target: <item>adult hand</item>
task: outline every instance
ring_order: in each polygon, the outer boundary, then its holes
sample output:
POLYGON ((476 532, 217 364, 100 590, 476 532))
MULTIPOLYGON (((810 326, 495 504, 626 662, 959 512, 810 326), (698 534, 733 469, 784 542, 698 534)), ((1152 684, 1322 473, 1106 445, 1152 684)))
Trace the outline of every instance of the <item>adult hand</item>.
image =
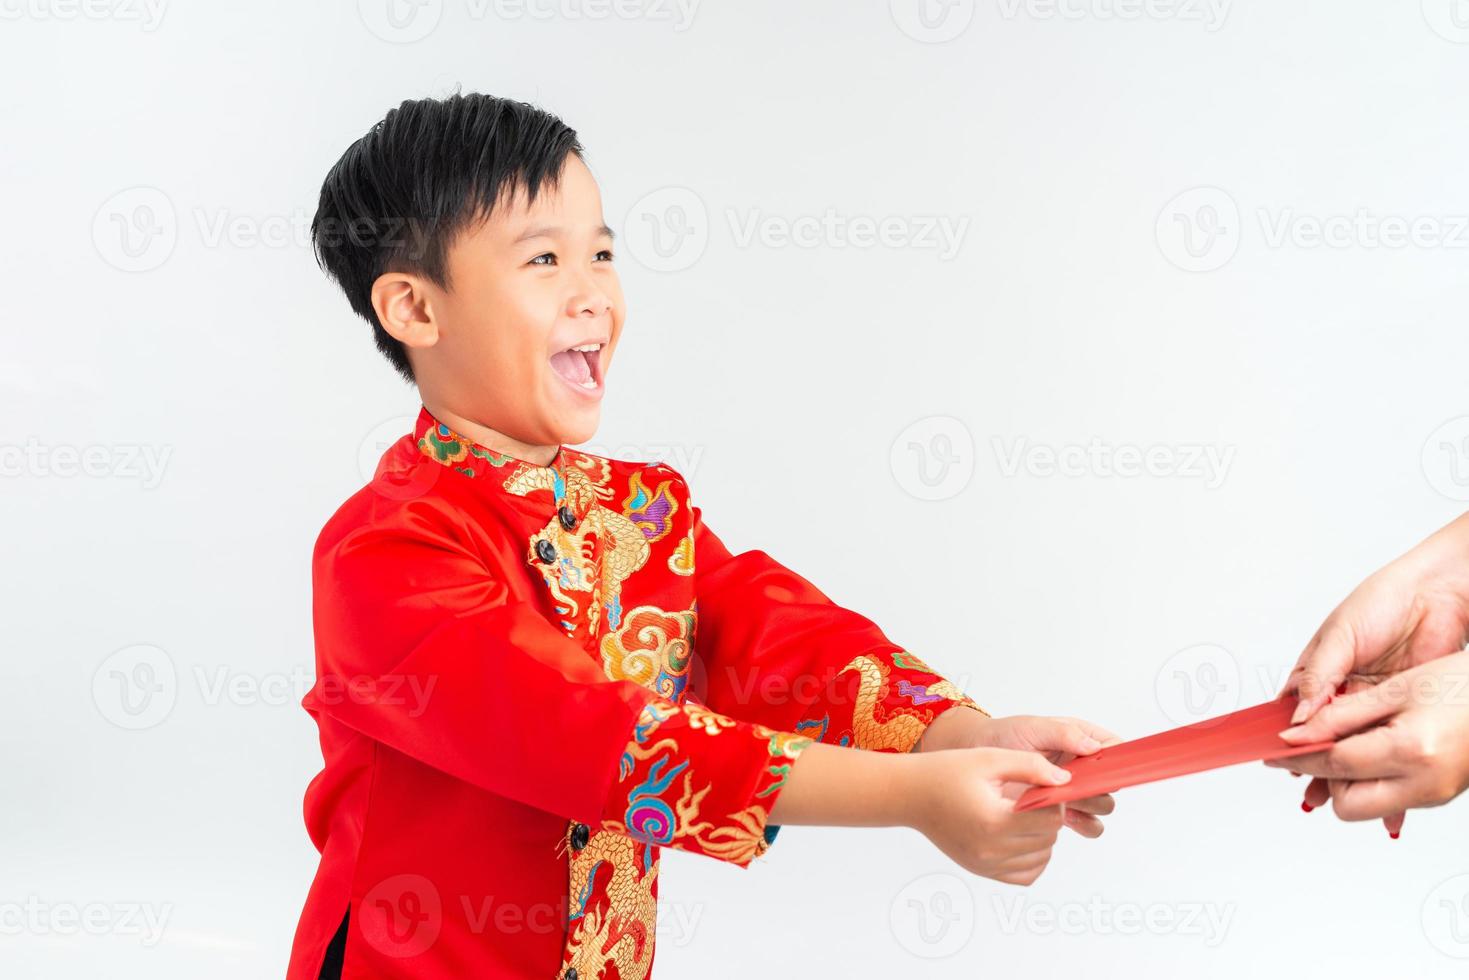
POLYGON ((1306 721, 1327 702, 1344 682, 1352 690, 1463 649, 1469 638, 1469 517, 1467 513, 1364 581, 1327 618, 1300 656, 1283 690, 1299 696, 1301 701, 1292 719, 1294 725, 1306 721))
MULTIPOLYGON (((1326 619, 1301 654, 1281 693, 1296 694, 1301 699, 1292 721, 1298 725, 1314 717, 1339 690, 1352 696, 1399 674, 1461 651, 1469 637, 1469 517, 1467 513, 1364 581, 1326 619)), ((1307 788, 1303 805, 1313 809, 1334 797, 1330 780, 1319 776, 1307 788)), ((1389 832, 1396 836, 1404 819, 1400 809, 1382 814, 1389 832)), ((1366 764, 1373 744, 1352 746, 1349 755, 1357 765, 1366 764)), ((1277 765, 1300 772, 1310 771, 1288 759, 1277 765)), ((1346 791, 1345 779, 1338 777, 1339 789, 1346 791)), ((1374 744, 1381 750, 1387 745, 1381 738, 1374 744)), ((1377 759, 1380 768, 1388 765, 1387 759, 1377 759)), ((1346 808, 1349 813, 1361 812, 1353 805, 1346 808)), ((1391 796, 1379 788, 1374 795, 1391 796)))
MULTIPOLYGON (((1314 714, 1309 721, 1280 733, 1283 739, 1294 744, 1337 738, 1342 739, 1326 751, 1270 761, 1266 764, 1316 776, 1307 791, 1306 804, 1323 805, 1329 796, 1337 816, 1345 820, 1397 819, 1405 809, 1441 805, 1469 788, 1469 655, 1468 651, 1443 656, 1353 693, 1337 697, 1314 714)), ((1396 835, 1397 829, 1390 821, 1388 829, 1396 835)))

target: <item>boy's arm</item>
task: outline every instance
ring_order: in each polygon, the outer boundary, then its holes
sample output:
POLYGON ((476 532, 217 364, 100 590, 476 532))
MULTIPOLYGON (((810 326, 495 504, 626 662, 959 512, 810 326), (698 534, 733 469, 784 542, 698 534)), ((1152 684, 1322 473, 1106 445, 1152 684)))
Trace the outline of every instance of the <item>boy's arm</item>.
POLYGON ((711 856, 743 866, 770 846, 765 824, 793 762, 809 739, 717 713, 697 704, 678 705, 629 680, 610 681, 597 661, 528 603, 511 595, 498 571, 438 523, 453 526, 449 515, 416 512, 407 520, 375 522, 318 549, 314 563, 315 614, 320 676, 302 704, 315 716, 330 718, 387 747, 488 791, 540 809, 657 844, 711 856))
POLYGON ((733 554, 704 522, 701 508, 691 505, 698 619, 695 650, 699 670, 694 689, 711 707, 779 729, 794 731, 825 743, 879 751, 909 752, 915 749, 928 726, 947 713, 946 728, 986 721, 989 716, 966 694, 916 656, 889 640, 872 621, 831 601, 818 588, 759 549, 733 554))

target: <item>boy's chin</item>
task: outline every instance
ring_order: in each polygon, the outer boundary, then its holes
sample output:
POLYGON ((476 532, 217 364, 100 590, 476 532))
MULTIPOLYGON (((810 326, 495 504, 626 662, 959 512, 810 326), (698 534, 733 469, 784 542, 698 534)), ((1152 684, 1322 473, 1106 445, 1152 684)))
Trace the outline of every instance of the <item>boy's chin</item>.
POLYGON ((559 425, 555 426, 556 440, 563 445, 579 445, 590 441, 596 434, 600 421, 600 407, 595 407, 589 410, 584 410, 573 417, 561 417, 559 425))

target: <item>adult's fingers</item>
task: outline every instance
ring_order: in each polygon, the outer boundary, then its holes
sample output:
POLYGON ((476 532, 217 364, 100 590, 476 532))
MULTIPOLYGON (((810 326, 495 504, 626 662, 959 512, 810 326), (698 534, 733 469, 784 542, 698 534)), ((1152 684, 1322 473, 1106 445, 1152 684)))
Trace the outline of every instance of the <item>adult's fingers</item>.
POLYGON ((1328 781, 1319 777, 1314 777, 1308 784, 1303 796, 1303 809, 1309 811, 1322 806, 1330 799, 1330 789, 1328 781))
POLYGON ((1399 811, 1383 818, 1384 825, 1391 837, 1395 839, 1399 837, 1404 823, 1406 814, 1405 811, 1399 811))
POLYGON ((1279 734, 1282 739, 1293 744, 1330 740, 1354 733, 1399 711, 1408 701, 1409 685, 1403 682, 1404 675, 1398 675, 1356 693, 1339 697, 1322 707, 1304 723, 1286 729, 1279 734))
POLYGON ((1064 815, 1065 826, 1083 837, 1094 839, 1100 836, 1104 831, 1104 824, 1096 816, 1083 812, 1072 810, 1068 807, 1064 815))
POLYGON ((1292 717, 1292 725, 1298 725, 1310 718, 1329 701, 1337 688, 1352 670, 1356 659, 1355 638, 1352 629, 1342 620, 1333 615, 1321 628, 1305 649, 1288 679, 1284 690, 1295 694, 1301 699, 1292 717))
POLYGON ((1398 759, 1393 735, 1389 727, 1383 726, 1345 738, 1329 749, 1275 761, 1299 772, 1329 779, 1365 779, 1390 777, 1404 774, 1405 768, 1398 759))
POLYGON ((1068 811, 1078 811, 1084 813, 1098 815, 1106 815, 1112 813, 1115 809, 1115 798, 1109 794, 1104 794, 1068 802, 1064 805, 1068 811))
POLYGON ((1410 795, 1411 787, 1408 777, 1393 777, 1381 779, 1331 781, 1330 790, 1335 814, 1341 819, 1349 821, 1360 821, 1387 817, 1402 811, 1411 805, 1410 795))

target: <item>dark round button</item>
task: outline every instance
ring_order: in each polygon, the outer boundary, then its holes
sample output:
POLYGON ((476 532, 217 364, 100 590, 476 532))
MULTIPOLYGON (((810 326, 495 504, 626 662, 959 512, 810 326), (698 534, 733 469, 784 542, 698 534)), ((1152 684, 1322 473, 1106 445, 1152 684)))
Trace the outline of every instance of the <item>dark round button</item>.
POLYGON ((568 530, 574 529, 577 523, 577 519, 568 506, 564 505, 559 509, 558 516, 563 527, 568 530))
POLYGON ((580 823, 576 823, 572 829, 571 840, 571 845, 574 850, 581 850, 589 843, 590 829, 586 824, 580 823))
POLYGON ((541 561, 548 563, 553 562, 556 558, 556 550, 549 540, 543 538, 536 543, 536 552, 541 561))
POLYGON ((574 967, 568 969, 565 974, 565 980, 578 980, 578 972, 574 967))

